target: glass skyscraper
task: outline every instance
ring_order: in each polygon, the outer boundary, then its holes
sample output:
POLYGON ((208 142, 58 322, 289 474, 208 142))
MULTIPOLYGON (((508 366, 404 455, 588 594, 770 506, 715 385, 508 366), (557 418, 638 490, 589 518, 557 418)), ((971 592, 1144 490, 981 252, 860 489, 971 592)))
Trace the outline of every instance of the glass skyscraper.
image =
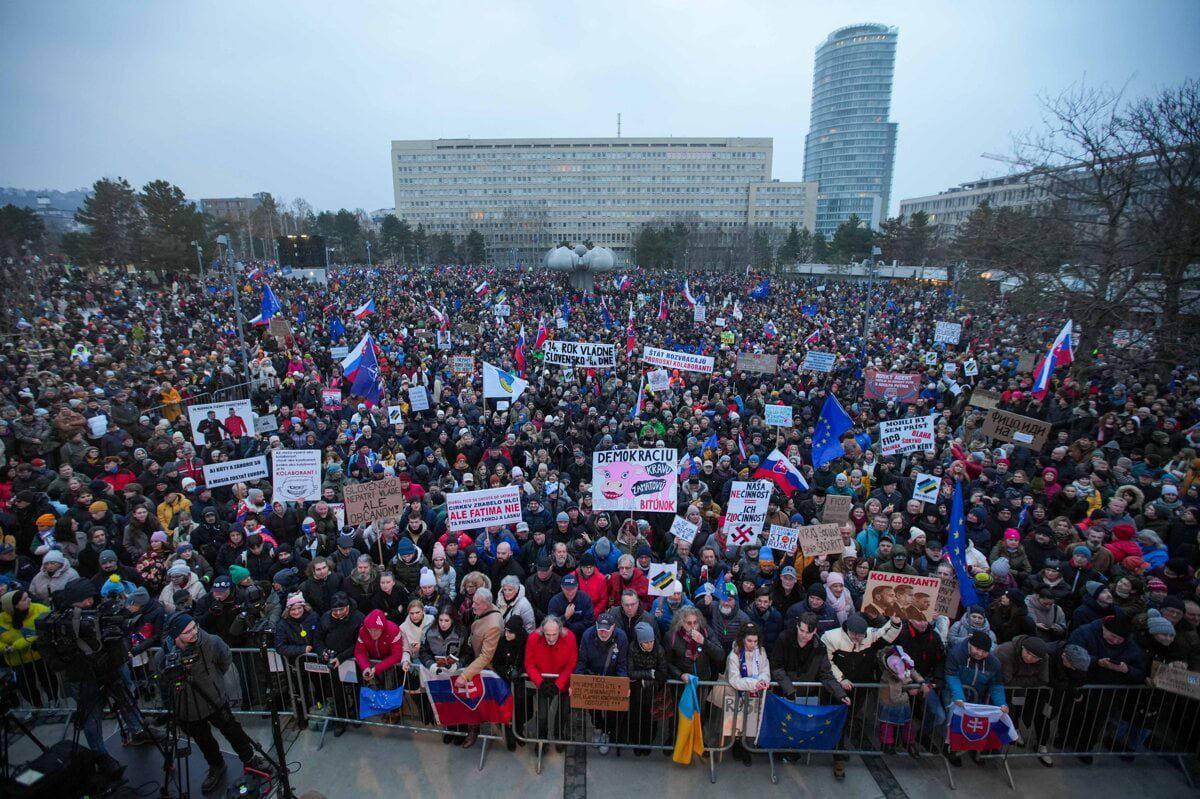
POLYGON ((893 172, 897 125, 888 121, 898 29, 878 24, 860 24, 837 29, 816 49, 810 127, 806 142, 804 180, 819 182, 816 229, 829 238, 840 224, 854 214, 875 228, 887 214, 893 172))

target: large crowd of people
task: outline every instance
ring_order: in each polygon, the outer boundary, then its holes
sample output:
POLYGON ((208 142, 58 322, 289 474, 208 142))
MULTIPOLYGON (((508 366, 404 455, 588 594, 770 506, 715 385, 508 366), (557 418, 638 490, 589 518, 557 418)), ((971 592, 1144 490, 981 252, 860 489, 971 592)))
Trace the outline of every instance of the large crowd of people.
MULTIPOLYGON (((196 640, 197 630, 232 647, 249 645, 248 608, 268 619, 281 656, 319 655, 336 665, 353 662, 365 685, 448 671, 472 676, 486 669, 533 686, 515 705, 557 741, 572 673, 629 676, 632 686, 630 723, 603 729, 614 746, 647 743, 642 717, 663 717, 653 686, 693 677, 752 694, 771 690, 792 698, 818 683, 825 702, 848 702, 857 685, 879 686, 872 719, 885 752, 941 740, 951 704, 966 701, 1010 707, 1011 688, 1046 688, 1046 698, 1011 708, 1051 766, 1052 742, 1036 732, 1086 685, 1145 685, 1157 663, 1200 669, 1200 456, 1198 364, 1120 366, 1103 346, 1054 373, 1046 397, 1035 399, 1023 352, 1044 353, 1066 319, 1017 315, 1002 302, 968 308, 947 285, 881 280, 870 297, 863 282, 690 273, 688 291, 707 305, 707 321, 696 323, 676 273, 637 271, 578 293, 556 272, 469 267, 341 266, 322 284, 241 268, 235 277, 249 318, 269 284, 286 327, 246 324, 244 364, 228 271, 216 269, 205 277, 30 263, 35 292, 0 357, 0 650, 31 706, 49 701, 55 686, 38 667, 37 618, 82 596, 121 601, 130 619, 131 656, 196 640), (841 554, 813 557, 731 540, 723 523, 732 482, 749 479, 776 448, 804 474, 806 489, 772 494, 766 524, 793 527, 819 522, 830 496, 851 498, 841 554), (628 447, 669 447, 694 468, 679 474, 677 513, 699 526, 690 544, 669 534, 675 513, 610 513, 592 507, 592 453, 628 447), (946 554, 955 480, 965 495, 965 565, 978 602, 934 619, 864 595, 870 571, 959 579, 946 554), (299 503, 273 494, 270 478, 218 487, 206 486, 204 466, 283 449, 320 450, 323 498, 299 503), (503 527, 449 532, 445 504, 452 493, 516 485, 522 499, 522 522, 503 527), (399 515, 353 527, 339 521, 346 485, 398 476, 406 503, 399 515), (987 438, 974 390, 994 392, 999 408, 1048 422, 1052 431, 1041 449, 987 438), (535 342, 541 324, 556 339, 616 344, 617 369, 571 369, 545 364, 535 342), (354 396, 333 348, 352 348, 368 330, 377 344, 381 397, 354 396), (879 421, 935 414, 935 441, 925 450, 884 457, 877 442, 879 421), (672 372, 667 390, 643 390, 645 346, 713 356, 713 373, 672 372), (853 422, 838 457, 813 469, 814 427, 828 395, 836 396, 853 422), (919 395, 909 402, 864 398, 863 368, 920 375, 919 395), (222 412, 191 429, 188 406, 237 398, 274 429, 252 436, 246 419, 222 412), (529 386, 510 404, 481 396, 484 361, 525 376, 529 386), (664 596, 652 596, 646 574, 655 562, 679 566, 664 596), (737 354, 778 355, 773 374, 739 370, 737 354), (942 479, 935 501, 912 499, 917 473, 942 479), (837 355, 830 373, 801 368, 810 348, 837 355), (933 345, 938 320, 962 324, 958 345, 933 345), (791 427, 765 425, 767 404, 792 406, 791 427), (429 409, 413 410, 411 387, 424 387, 429 409), (466 355, 474 370, 455 371, 452 358, 466 355), (493 314, 501 292, 510 315, 493 314), (523 371, 514 351, 524 331, 523 371), (370 299, 375 312, 353 318, 370 299)), ((1057 730, 1065 751, 1089 752, 1102 733, 1093 708, 1057 730)), ((471 747, 477 729, 452 738, 471 747)))

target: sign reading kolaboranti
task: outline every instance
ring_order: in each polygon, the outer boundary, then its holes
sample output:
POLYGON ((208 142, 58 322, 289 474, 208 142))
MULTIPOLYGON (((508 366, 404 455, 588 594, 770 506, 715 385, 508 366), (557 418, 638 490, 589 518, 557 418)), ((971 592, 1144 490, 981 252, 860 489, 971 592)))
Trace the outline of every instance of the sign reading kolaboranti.
POLYGON ((203 474, 205 486, 209 488, 220 487, 240 482, 252 481, 266 478, 268 474, 266 459, 263 455, 249 458, 203 465, 203 474))
POLYGON ((904 621, 932 621, 938 614, 937 602, 942 580, 936 576, 924 577, 920 576, 870 571, 862 600, 863 613, 873 606, 878 615, 885 617, 897 616, 904 621))
POLYGON ((315 501, 321 499, 321 451, 316 449, 292 450, 275 448, 272 452, 272 484, 274 492, 273 499, 279 499, 286 502, 315 501))
POLYGON ((713 372, 715 359, 713 357, 669 350, 646 346, 643 350, 642 362, 668 369, 675 369, 709 374, 713 372))
POLYGON ((934 415, 885 421, 880 422, 880 451, 883 456, 916 451, 934 451, 934 415))
POLYGON ((664 447, 619 450, 597 451, 593 453, 592 490, 594 510, 668 512, 675 512, 677 496, 677 453, 675 449, 664 447))
POLYGON ((613 344, 547 340, 544 344, 544 364, 572 367, 616 368, 616 348, 613 344))
POLYGON ((454 532, 516 523, 522 520, 520 494, 520 490, 516 485, 499 488, 465 492, 457 492, 447 495, 447 528, 454 532))

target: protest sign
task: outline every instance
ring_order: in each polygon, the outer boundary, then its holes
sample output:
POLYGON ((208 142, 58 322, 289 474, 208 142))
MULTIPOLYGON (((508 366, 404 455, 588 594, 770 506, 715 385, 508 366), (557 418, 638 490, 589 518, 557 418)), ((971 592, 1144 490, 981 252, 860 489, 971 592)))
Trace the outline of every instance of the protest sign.
POLYGON ((880 421, 880 452, 882 456, 918 451, 934 451, 934 415, 919 417, 880 421))
POLYGON ((341 390, 337 388, 326 388, 321 391, 322 410, 340 410, 342 407, 342 399, 341 390))
POLYGON ((547 340, 544 344, 544 364, 567 367, 616 368, 616 350, 613 344, 547 340))
POLYGON ((649 596, 668 596, 671 583, 676 579, 678 571, 678 564, 652 563, 648 571, 649 596))
POLYGON ((451 357, 451 367, 453 372, 459 374, 472 374, 474 371, 474 362, 471 356, 456 355, 451 357))
POLYGON ((275 432, 279 430, 278 420, 275 415, 255 416, 255 430, 260 434, 275 432))
POLYGON ((555 319, 556 324, 556 328, 560 330, 565 330, 568 326, 568 320, 561 316, 555 319))
POLYGON ((441 350, 450 350, 452 346, 451 334, 449 330, 440 329, 436 331, 436 349, 441 350))
POLYGON ((1194 699, 1200 699, 1200 672, 1190 670, 1171 664, 1163 664, 1155 662, 1152 669, 1152 677, 1151 681, 1154 687, 1166 691, 1194 699))
POLYGON ((706 306, 698 304, 693 307, 693 319, 694 323, 702 323, 706 322, 706 306))
POLYGON ((187 408, 188 421, 191 428, 193 441, 197 445, 206 445, 205 435, 200 429, 201 422, 208 420, 220 423, 223 429, 215 430, 210 426, 206 426, 210 435, 214 435, 214 443, 231 438, 250 437, 257 435, 255 428, 255 417, 250 400, 232 400, 224 402, 190 405, 187 408))
POLYGON ((778 369, 778 355, 743 352, 737 354, 735 366, 740 371, 752 373, 775 374, 778 369))
POLYGON ((816 557, 822 555, 828 555, 841 554, 845 547, 839 529, 839 525, 835 523, 824 523, 801 526, 797 528, 797 538, 804 555, 808 557, 816 557))
POLYGON ((343 488, 346 510, 346 524, 352 526, 369 524, 388 517, 398 517, 404 510, 406 503, 398 478, 393 477, 366 483, 346 483, 343 488))
POLYGON ((646 346, 643 350, 642 360, 646 363, 668 369, 676 369, 709 374, 713 372, 715 360, 713 357, 669 350, 646 346))
POLYGON ((939 588, 934 607, 937 615, 943 615, 951 619, 957 618, 961 598, 956 578, 951 576, 940 578, 939 588))
POLYGON ((390 405, 387 409, 389 425, 395 425, 403 422, 403 418, 402 407, 398 405, 390 405))
POLYGON ((348 356, 350 350, 350 346, 334 346, 330 348, 330 355, 332 360, 340 362, 348 356))
POLYGON ((599 451, 593 452, 592 477, 593 508, 597 510, 675 512, 678 483, 675 478, 677 471, 677 451, 672 447, 599 451))
POLYGON ((722 343, 727 344, 733 344, 736 340, 736 336, 733 331, 725 330, 720 335, 720 339, 722 343))
POLYGON ((933 475, 924 474, 918 472, 915 478, 912 499, 923 502, 933 503, 937 501, 938 496, 941 484, 941 479, 933 475))
POLYGON ((836 359, 836 354, 829 352, 811 351, 807 351, 801 368, 812 371, 828 373, 832 371, 835 365, 836 359))
POLYGON ((203 474, 205 486, 209 488, 216 488, 240 482, 247 482, 264 479, 268 476, 266 459, 263 455, 249 458, 203 465, 203 474))
POLYGON ((743 546, 759 539, 765 522, 769 502, 773 489, 773 484, 767 481, 733 481, 731 487, 723 528, 728 542, 734 546, 743 546))
POLYGON ((577 674, 571 675, 570 694, 569 702, 571 709, 577 709, 616 712, 625 712, 629 711, 630 691, 630 678, 624 677, 577 674))
POLYGON ((520 490, 516 485, 499 488, 450 493, 446 497, 446 527, 453 532, 457 532, 491 526, 514 524, 522 520, 520 490))
POLYGON ((990 391, 980 388, 975 388, 972 393, 969 403, 970 405, 986 409, 992 409, 997 407, 1001 399, 1001 395, 996 392, 990 391))
POLYGON ((938 356, 936 352, 931 351, 925 353, 923 357, 923 361, 926 366, 935 366, 938 360, 938 356))
POLYGON ((690 544, 694 539, 698 531, 699 526, 682 517, 676 516, 670 529, 671 535, 690 544))
POLYGON ((654 392, 665 391, 669 389, 669 373, 664 369, 658 369, 650 371, 646 375, 648 389, 654 392))
POLYGON ((943 362, 943 375, 951 375, 956 374, 958 370, 958 366, 957 362, 951 361, 943 362))
POLYGON ((793 427, 793 410, 791 405, 765 405, 765 422, 767 426, 793 427))
POLYGON ((294 335, 290 321, 278 316, 270 318, 268 325, 268 331, 270 336, 274 337, 281 347, 286 345, 286 341, 288 337, 294 335))
POLYGON ((769 528, 767 540, 765 546, 779 552, 789 555, 795 554, 798 543, 796 528, 772 524, 769 528))
POLYGON ((942 581, 936 576, 926 577, 875 571, 870 570, 862 601, 862 609, 865 614, 873 607, 877 614, 884 617, 898 616, 901 620, 914 621, 932 621, 937 615, 936 602, 942 581))
POLYGON ((959 343, 962 328, 962 324, 943 321, 937 321, 936 324, 934 338, 934 343, 943 343, 955 345, 959 343))
POLYGON ((963 365, 963 372, 966 377, 977 377, 979 372, 978 363, 973 357, 965 361, 963 365))
POLYGON ((717 317, 714 321, 714 326, 721 328, 725 328, 727 324, 725 317, 717 317))
POLYGON ((854 498, 846 495, 835 495, 831 494, 826 496, 821 518, 823 522, 839 524, 848 521, 854 498))
POLYGON ((493 313, 495 317, 507 317, 511 315, 511 309, 509 305, 505 304, 498 304, 493 307, 493 313))
POLYGON ((1017 373, 1032 373, 1037 357, 1034 353, 1028 352, 1023 352, 1019 354, 1017 369, 1017 373))
POLYGON ((346 525, 346 508, 345 503, 338 502, 340 503, 327 503, 331 513, 333 513, 337 521, 339 530, 343 529, 346 525))
POLYGON ((1115 348, 1121 348, 1128 347, 1132 342, 1132 331, 1127 329, 1114 329, 1112 335, 1112 343, 1115 348))
POLYGON ((317 449, 274 449, 272 453, 272 476, 273 498, 287 502, 315 501, 321 499, 322 453, 317 449))
POLYGON ((918 401, 921 384, 921 374, 886 372, 868 369, 863 371, 864 383, 864 399, 889 400, 905 403, 914 403, 918 401))
POLYGON ((420 412, 428 410, 430 407, 428 393, 424 385, 415 385, 408 388, 409 403, 411 412, 420 412))
POLYGON ((1050 423, 995 408, 993 407, 985 418, 982 430, 983 434, 988 437, 1030 448, 1036 451, 1041 450, 1045 444, 1051 429, 1050 423))

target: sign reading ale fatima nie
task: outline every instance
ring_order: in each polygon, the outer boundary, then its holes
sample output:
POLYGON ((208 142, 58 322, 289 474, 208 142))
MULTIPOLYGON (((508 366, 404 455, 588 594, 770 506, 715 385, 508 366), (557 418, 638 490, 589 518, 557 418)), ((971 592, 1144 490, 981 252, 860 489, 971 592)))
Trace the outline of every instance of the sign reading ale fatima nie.
POLYGON ((455 532, 499 525, 514 524, 522 520, 520 490, 516 485, 499 488, 450 493, 446 498, 447 510, 446 525, 450 531, 455 532))

